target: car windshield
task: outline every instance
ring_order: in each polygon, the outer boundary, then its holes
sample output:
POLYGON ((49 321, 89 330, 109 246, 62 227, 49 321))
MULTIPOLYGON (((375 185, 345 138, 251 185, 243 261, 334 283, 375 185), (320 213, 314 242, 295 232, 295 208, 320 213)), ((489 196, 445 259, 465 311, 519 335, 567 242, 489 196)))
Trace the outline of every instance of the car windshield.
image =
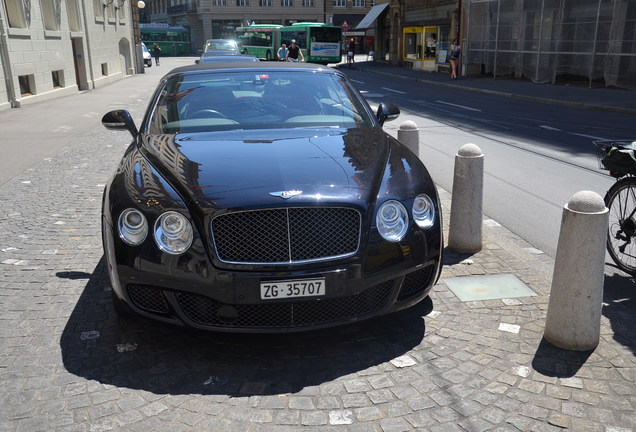
POLYGON ((150 115, 147 131, 152 134, 219 131, 218 130, 322 127, 339 128, 372 127, 374 123, 363 103, 343 77, 329 73, 318 73, 310 71, 256 71, 237 70, 233 71, 208 71, 196 74, 175 75, 166 82, 150 115))
POLYGON ((205 51, 209 51, 211 50, 218 51, 238 51, 238 47, 236 42, 232 40, 215 40, 211 41, 207 41, 205 51))
POLYGON ((147 53, 149 52, 145 44, 142 43, 142 52, 147 53))

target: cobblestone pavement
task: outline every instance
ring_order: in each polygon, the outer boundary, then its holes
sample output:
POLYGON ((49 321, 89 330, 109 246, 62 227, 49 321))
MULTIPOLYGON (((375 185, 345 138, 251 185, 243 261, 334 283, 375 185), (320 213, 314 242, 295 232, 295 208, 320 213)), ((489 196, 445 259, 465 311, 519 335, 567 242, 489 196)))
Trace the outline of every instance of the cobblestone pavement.
MULTIPOLYGON (((129 141, 128 134, 107 131, 96 124, 95 129, 0 187, 0 430, 17 431, 298 431, 473 431, 590 431, 623 432, 636 430, 636 340, 634 295, 606 288, 600 344, 594 351, 581 353, 559 350, 542 341, 553 261, 488 218, 484 220, 484 250, 471 256, 445 253, 446 266, 430 300, 407 311, 356 325, 305 334, 283 335, 223 335, 194 332, 137 319, 119 319, 112 309, 100 238, 100 210, 102 189, 129 141), (455 276, 513 273, 539 295, 531 297, 462 303, 445 285, 444 279, 455 276)), ((123 104, 139 119, 143 113, 147 93, 135 93, 123 104)), ((450 206, 450 193, 440 190, 446 214, 450 206)))

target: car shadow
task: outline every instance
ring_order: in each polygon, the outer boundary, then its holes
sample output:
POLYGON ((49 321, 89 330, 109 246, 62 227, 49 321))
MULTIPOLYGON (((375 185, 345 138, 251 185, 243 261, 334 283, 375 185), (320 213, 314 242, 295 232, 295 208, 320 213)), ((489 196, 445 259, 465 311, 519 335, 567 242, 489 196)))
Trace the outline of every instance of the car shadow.
MULTIPOLYGON (((334 379, 367 370, 371 373, 382 364, 406 353, 421 343, 425 333, 424 316, 432 311, 432 302, 428 299, 408 310, 354 324, 318 331, 282 334, 236 334, 205 332, 159 323, 139 317, 121 318, 116 315, 111 303, 110 285, 102 257, 92 274, 66 324, 60 340, 63 364, 68 372, 104 384, 143 390, 159 394, 211 394, 233 396, 269 395, 292 393, 333 381, 334 379)), ((334 383, 331 391, 342 385, 334 383)))

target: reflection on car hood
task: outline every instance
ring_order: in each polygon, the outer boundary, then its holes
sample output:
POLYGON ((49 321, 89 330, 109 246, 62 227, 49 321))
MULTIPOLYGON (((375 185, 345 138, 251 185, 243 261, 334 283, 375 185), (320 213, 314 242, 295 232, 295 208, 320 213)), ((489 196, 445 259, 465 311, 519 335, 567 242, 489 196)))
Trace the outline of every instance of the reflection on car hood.
POLYGON ((361 129, 288 129, 179 134, 175 135, 144 135, 143 140, 152 162, 158 170, 180 193, 186 201, 195 200, 203 205, 231 208, 284 203, 280 197, 272 197, 270 193, 289 191, 303 191, 291 200, 358 201, 366 202, 377 193, 377 186, 387 161, 390 138, 379 128, 361 129))

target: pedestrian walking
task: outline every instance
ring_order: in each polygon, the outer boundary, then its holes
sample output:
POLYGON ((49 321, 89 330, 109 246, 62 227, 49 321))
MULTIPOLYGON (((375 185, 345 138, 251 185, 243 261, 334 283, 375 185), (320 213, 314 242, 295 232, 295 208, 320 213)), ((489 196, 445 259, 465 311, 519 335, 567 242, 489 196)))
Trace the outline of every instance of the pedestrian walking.
POLYGON ((461 53, 461 49, 456 38, 451 45, 449 51, 449 58, 451 65, 451 79, 456 80, 458 76, 457 74, 457 70, 461 53))
POLYGON ((286 55, 287 61, 295 62, 304 61, 304 57, 302 51, 298 46, 295 39, 292 39, 289 48, 288 46, 287 57, 286 55))
POLYGON ((347 63, 349 68, 351 68, 351 66, 355 64, 355 49, 356 49, 355 45, 355 41, 352 39, 349 43, 347 47, 347 63))
POLYGON ((288 48, 287 47, 285 43, 283 43, 277 52, 277 59, 280 61, 286 61, 287 59, 288 48))
POLYGON ((159 62, 161 51, 161 49, 156 42, 153 45, 153 55, 155 59, 155 64, 158 66, 160 64, 159 62))

